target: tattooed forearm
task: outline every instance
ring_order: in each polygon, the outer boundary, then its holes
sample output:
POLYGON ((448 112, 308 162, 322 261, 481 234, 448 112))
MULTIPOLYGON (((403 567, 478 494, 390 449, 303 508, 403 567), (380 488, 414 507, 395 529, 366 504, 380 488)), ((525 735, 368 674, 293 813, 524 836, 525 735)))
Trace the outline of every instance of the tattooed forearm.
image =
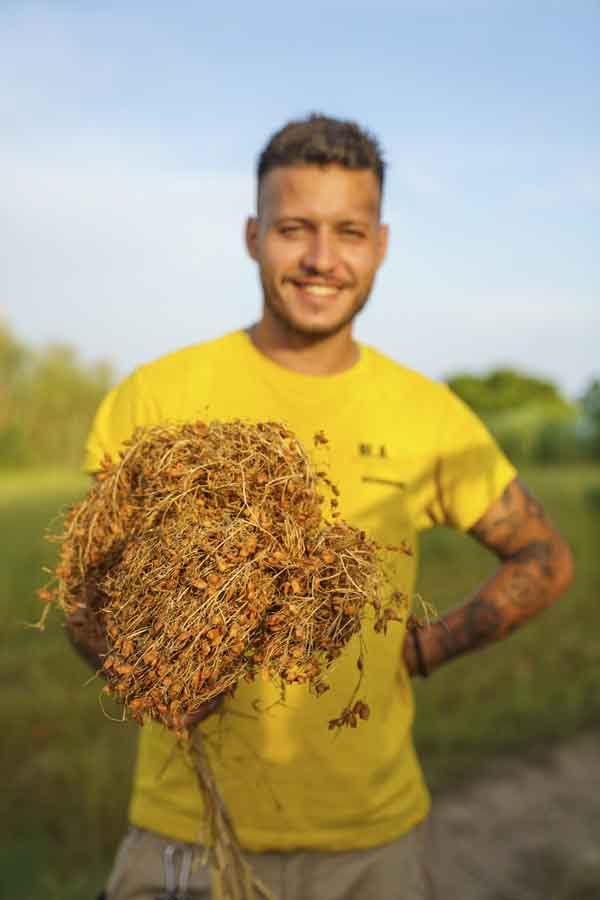
POLYGON ((553 560, 553 548, 552 543, 548 540, 541 540, 537 541, 533 541, 520 550, 515 553, 512 558, 514 561, 524 563, 537 563, 541 573, 544 577, 552 579, 554 575, 553 560))
POLYGON ((464 653, 505 637, 523 622, 543 609, 547 604, 551 590, 522 563, 509 564, 505 563, 490 581, 463 605, 447 614, 439 622, 432 624, 429 640, 435 640, 439 646, 433 656, 440 661, 464 653))
POLYGON ((419 637, 425 668, 429 671, 449 659, 501 639, 551 604, 567 586, 572 577, 573 565, 569 547, 551 523, 542 508, 516 479, 472 530, 472 535, 495 553, 501 561, 500 567, 466 602, 419 632, 419 637))
POLYGON ((541 524, 543 531, 547 531, 548 527, 553 528, 543 508, 518 478, 507 486, 500 498, 472 529, 473 536, 483 544, 490 547, 502 558, 509 556, 522 540, 524 530, 533 534, 541 524))

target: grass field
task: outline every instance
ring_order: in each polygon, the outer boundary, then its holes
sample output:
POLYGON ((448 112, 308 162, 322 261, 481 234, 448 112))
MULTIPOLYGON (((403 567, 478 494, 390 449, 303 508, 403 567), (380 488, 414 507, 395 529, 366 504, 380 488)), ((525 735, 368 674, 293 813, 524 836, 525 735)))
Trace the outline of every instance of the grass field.
MULTIPOLYGON (((46 526, 86 488, 83 478, 64 471, 0 475, 0 559, 2 566, 0 625, 3 641, 0 669, 3 691, 4 728, 0 761, 5 774, 0 861, 0 899, 9 900, 89 900, 99 891, 118 839, 124 828, 136 729, 107 722, 99 708, 97 684, 87 684, 90 673, 68 646, 57 614, 52 616, 44 635, 23 625, 39 618, 39 604, 33 595, 41 580, 41 567, 52 560, 53 548, 42 539, 46 526)), ((577 579, 565 600, 503 644, 455 662, 417 686, 417 742, 430 782, 437 790, 474 776, 494 752, 540 752, 551 743, 600 722, 600 693, 596 687, 600 657, 600 509, 585 504, 585 492, 600 487, 600 468, 537 469, 524 476, 572 542, 578 567, 577 579)), ((424 537, 419 592, 440 611, 460 601, 493 568, 493 560, 470 541, 440 529, 424 537)))

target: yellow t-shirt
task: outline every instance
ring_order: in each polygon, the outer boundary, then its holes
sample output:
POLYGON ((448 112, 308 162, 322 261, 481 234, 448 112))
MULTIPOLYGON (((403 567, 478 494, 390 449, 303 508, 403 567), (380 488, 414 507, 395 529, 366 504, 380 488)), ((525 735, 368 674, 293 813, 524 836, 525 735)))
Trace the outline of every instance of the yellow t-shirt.
MULTIPOLYGON (((361 346, 359 362, 343 373, 325 377, 297 374, 275 364, 255 349, 245 332, 240 331, 166 356, 135 371, 106 397, 98 412, 88 443, 86 468, 93 472, 106 452, 114 455, 136 426, 171 421, 247 419, 284 421, 309 450, 315 433, 323 428, 330 443, 312 452, 319 468, 327 467, 340 489, 341 517, 385 544, 407 540, 416 556, 396 562, 393 587, 411 594, 415 585, 417 532, 437 523, 468 530, 500 495, 515 473, 480 422, 449 389, 395 363, 370 347, 361 346)), ((413 699, 410 681, 400 659, 405 626, 394 622, 385 636, 364 628, 365 668, 360 697, 370 705, 371 717, 356 728, 331 733, 326 725, 348 703, 357 680, 357 643, 348 647, 328 678, 332 690, 315 699, 304 686, 291 686, 282 705, 276 688, 265 681, 241 685, 221 716, 214 716, 202 725, 215 774, 243 847, 256 851, 310 848, 330 851, 363 848, 393 840, 425 817, 430 801, 412 744, 413 699)), ((153 723, 142 728, 129 817, 135 825, 190 843, 198 840, 203 806, 195 778, 169 731, 153 723)))

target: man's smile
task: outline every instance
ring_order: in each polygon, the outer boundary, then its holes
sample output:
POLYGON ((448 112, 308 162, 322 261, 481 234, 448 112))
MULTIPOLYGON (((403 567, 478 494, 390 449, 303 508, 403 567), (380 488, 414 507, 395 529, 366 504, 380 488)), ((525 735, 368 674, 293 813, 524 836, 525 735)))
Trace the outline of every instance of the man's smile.
POLYGON ((311 284, 307 285, 298 285, 304 292, 318 296, 334 296, 339 290, 339 288, 330 286, 322 285, 311 284))
POLYGON ((297 291, 313 299, 323 299, 336 297, 348 285, 342 284, 336 284, 297 279, 285 279, 292 284, 297 291))

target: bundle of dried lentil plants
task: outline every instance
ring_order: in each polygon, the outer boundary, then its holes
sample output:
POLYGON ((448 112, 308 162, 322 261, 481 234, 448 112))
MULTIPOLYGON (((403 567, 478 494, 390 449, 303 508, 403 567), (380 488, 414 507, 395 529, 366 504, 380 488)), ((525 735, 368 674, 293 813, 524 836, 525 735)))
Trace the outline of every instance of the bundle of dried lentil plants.
MULTIPOLYGON (((324 472, 315 472, 301 443, 282 424, 236 421, 157 426, 136 431, 115 462, 106 457, 86 498, 66 514, 54 584, 38 592, 42 600, 59 605, 69 617, 93 610, 82 622, 99 623, 109 646, 102 665, 107 691, 116 695, 129 715, 141 722, 146 715, 175 730, 180 738, 187 739, 186 716, 211 699, 260 674, 282 685, 304 683, 317 695, 327 690, 326 671, 353 635, 359 633, 368 606, 374 610, 374 629, 384 630, 389 620, 400 618, 404 598, 393 594, 391 601, 381 603, 380 549, 373 539, 338 519, 337 490, 324 472), (329 517, 324 514, 325 492, 329 492, 329 517)), ((217 853, 230 846, 221 869, 224 896, 252 897, 227 816, 210 776, 202 748, 197 744, 194 755, 217 853), (238 872, 228 887, 227 866, 238 872)), ((370 711, 355 695, 331 726, 354 725, 370 711)), ((319 433, 314 442, 323 444, 327 439, 319 433)))

